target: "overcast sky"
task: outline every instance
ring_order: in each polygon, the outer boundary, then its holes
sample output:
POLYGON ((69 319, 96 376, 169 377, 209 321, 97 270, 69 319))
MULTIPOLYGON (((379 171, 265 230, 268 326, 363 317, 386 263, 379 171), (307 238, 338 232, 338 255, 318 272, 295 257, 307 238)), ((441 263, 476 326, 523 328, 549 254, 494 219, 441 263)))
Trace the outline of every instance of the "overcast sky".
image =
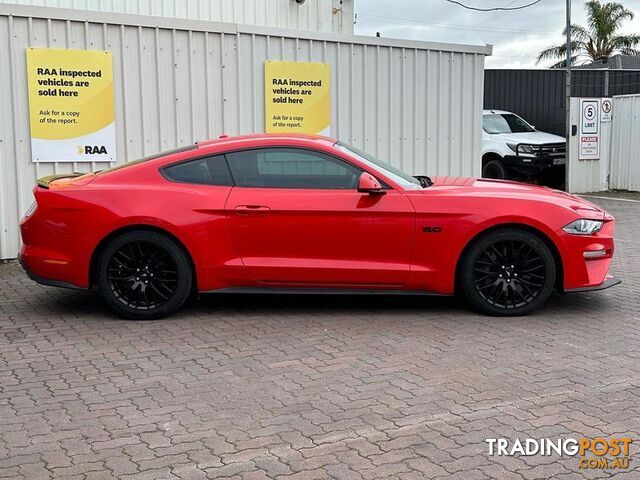
MULTIPOLYGON (((538 4, 523 10, 508 12, 485 12, 470 11, 442 0, 355 0, 357 19, 355 27, 356 34, 374 35, 379 31, 383 37, 390 37, 440 42, 495 45, 493 56, 487 59, 487 68, 542 68, 548 66, 549 62, 536 66, 535 61, 538 53, 545 47, 563 42, 561 34, 565 23, 565 0, 543 0, 538 4)), ((532 0, 462 0, 468 5, 485 8, 489 7, 525 5, 532 0)), ((624 31, 640 33, 640 0, 619 0, 636 15, 633 21, 627 23, 624 31)), ((582 0, 572 0, 573 22, 585 25, 585 15, 582 0)))

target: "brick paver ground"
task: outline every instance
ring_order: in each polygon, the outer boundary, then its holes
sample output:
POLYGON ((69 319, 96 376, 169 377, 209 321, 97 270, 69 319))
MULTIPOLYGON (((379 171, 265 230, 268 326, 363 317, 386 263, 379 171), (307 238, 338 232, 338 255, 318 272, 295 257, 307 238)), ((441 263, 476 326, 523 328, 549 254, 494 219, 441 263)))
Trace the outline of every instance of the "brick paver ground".
POLYGON ((114 318, 96 294, 42 287, 30 282, 15 263, 0 265, 0 478, 127 479, 131 478, 338 479, 510 479, 640 477, 640 203, 597 200, 618 217, 618 248, 613 270, 625 283, 609 291, 552 298, 548 306, 537 314, 524 318, 502 319, 476 315, 453 299, 316 297, 210 296, 192 303, 178 315, 168 320, 137 323, 114 318), (589 436, 624 436, 633 436, 631 467, 626 473, 579 470, 577 458, 550 456, 489 457, 485 438, 561 438, 589 436))

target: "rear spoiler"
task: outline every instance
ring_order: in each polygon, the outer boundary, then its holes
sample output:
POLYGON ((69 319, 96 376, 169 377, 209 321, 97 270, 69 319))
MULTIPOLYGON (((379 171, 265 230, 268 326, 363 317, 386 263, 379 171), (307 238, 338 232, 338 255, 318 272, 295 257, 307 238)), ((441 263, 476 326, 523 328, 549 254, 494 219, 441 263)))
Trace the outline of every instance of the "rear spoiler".
POLYGON ((50 184, 54 181, 65 178, 76 178, 85 174, 76 172, 74 173, 58 174, 50 175, 42 177, 37 180, 37 185, 42 188, 48 189, 50 184))

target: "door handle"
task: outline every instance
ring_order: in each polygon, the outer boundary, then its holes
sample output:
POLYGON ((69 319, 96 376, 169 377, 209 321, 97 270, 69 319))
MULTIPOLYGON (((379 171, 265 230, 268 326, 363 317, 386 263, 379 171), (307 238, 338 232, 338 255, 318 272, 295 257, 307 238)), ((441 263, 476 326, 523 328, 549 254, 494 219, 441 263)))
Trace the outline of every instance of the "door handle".
POLYGON ((259 205, 240 205, 235 208, 235 212, 239 215, 266 215, 270 210, 270 208, 265 206, 259 205))

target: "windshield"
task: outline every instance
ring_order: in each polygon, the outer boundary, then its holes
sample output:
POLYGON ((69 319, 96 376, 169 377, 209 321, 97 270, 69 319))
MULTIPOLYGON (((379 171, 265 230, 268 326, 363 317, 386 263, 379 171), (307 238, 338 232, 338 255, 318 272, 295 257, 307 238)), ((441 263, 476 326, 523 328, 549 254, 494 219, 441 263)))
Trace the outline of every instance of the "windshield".
POLYGON ((422 188, 421 184, 419 180, 389 164, 371 155, 361 151, 352 146, 340 142, 336 142, 335 148, 355 156, 361 161, 369 166, 374 170, 388 177, 402 187, 409 189, 418 189, 422 188))
POLYGON ((514 114, 485 114, 483 117, 483 128, 486 133, 491 134, 520 133, 526 133, 535 131, 526 121, 514 114))

